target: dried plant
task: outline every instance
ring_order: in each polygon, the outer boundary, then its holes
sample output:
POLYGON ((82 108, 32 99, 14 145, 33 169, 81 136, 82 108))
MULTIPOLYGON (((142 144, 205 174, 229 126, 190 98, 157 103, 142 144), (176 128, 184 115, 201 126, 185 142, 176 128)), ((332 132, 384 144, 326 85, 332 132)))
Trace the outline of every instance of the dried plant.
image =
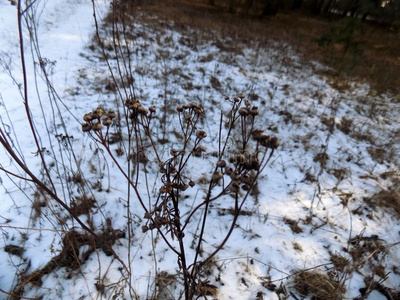
MULTIPOLYGON (((88 256, 96 250, 101 250, 107 255, 113 256, 121 265, 124 279, 132 299, 139 298, 132 285, 131 249, 128 245, 128 260, 121 258, 113 246, 117 239, 126 239, 131 246, 133 239, 133 216, 143 212, 140 226, 143 235, 151 233, 154 257, 155 249, 154 235, 160 236, 166 245, 177 257, 178 279, 182 281, 182 293, 186 300, 216 292, 205 276, 205 270, 212 259, 224 248, 232 233, 243 208, 257 182, 258 178, 267 165, 280 142, 277 137, 266 135, 255 123, 260 111, 243 93, 225 100, 230 110, 220 113, 216 132, 210 133, 203 129, 202 120, 208 112, 197 103, 185 103, 177 107, 176 113, 169 116, 172 124, 176 124, 181 137, 178 143, 161 145, 157 129, 162 121, 164 142, 167 135, 166 116, 157 116, 158 111, 168 113, 165 100, 162 107, 149 106, 138 98, 133 80, 126 80, 134 77, 131 65, 132 50, 127 36, 129 16, 125 14, 130 3, 113 1, 111 10, 112 28, 112 43, 107 46, 102 38, 93 1, 93 8, 96 24, 96 39, 109 70, 113 85, 119 102, 110 110, 99 107, 83 115, 82 132, 90 136, 97 145, 107 153, 103 160, 110 159, 123 177, 127 186, 126 235, 112 228, 111 220, 103 219, 107 226, 103 231, 96 229, 90 216, 95 200, 93 187, 88 184, 85 174, 76 158, 67 130, 57 134, 60 141, 67 144, 68 157, 72 157, 69 168, 65 162, 57 162, 56 174, 52 171, 34 122, 30 105, 24 54, 22 23, 25 14, 27 23, 32 25, 33 15, 28 14, 31 7, 22 8, 22 1, 18 0, 20 52, 24 82, 22 86, 24 106, 42 170, 40 177, 15 148, 9 134, 0 128, 0 142, 19 172, 19 174, 1 167, 1 171, 33 185, 48 207, 52 201, 60 206, 68 218, 77 222, 85 234, 75 231, 60 231, 63 235, 64 251, 50 262, 52 268, 55 261, 62 260, 61 266, 67 266, 64 255, 74 261, 73 267, 80 267, 88 256), (227 230, 216 246, 205 251, 205 236, 210 233, 209 220, 210 206, 228 199, 232 201, 232 218, 227 230), (209 166, 209 174, 202 183, 196 182, 191 171, 191 161, 195 156, 203 166, 209 166), (202 185, 203 197, 186 206, 185 191, 197 185, 202 185), (149 188, 148 170, 154 165, 161 175, 154 185, 156 192, 149 188), (88 245, 89 249, 82 258, 77 257, 81 245, 88 245), (188 233, 194 223, 199 224, 199 231, 192 237, 188 233), (72 192, 71 184, 79 186, 79 197, 72 192), (215 146, 211 151, 207 151, 206 145, 215 146), (214 157, 206 156, 207 152, 215 152, 214 157), (87 216, 86 222, 80 218, 81 213, 87 216), (114 138, 117 134, 120 138, 116 146, 114 138), (209 143, 210 136, 219 143, 209 143), (138 205, 133 208, 131 202, 132 198, 138 205), (161 149, 169 149, 169 154, 163 153, 161 149), (109 51, 113 52, 113 63, 110 58, 109 51), (59 185, 66 188, 60 191, 59 185)), ((41 280, 41 275, 50 273, 52 269, 45 268, 22 276, 14 292, 21 299, 26 284, 41 280)), ((50 93, 54 99, 58 97, 42 63, 41 67, 50 93)), ((33 25, 30 32, 34 41, 36 33, 33 25)), ((104 291, 104 286, 99 280, 98 289, 104 291)), ((36 57, 42 62, 39 50, 36 57)))
MULTIPOLYGON (((125 105, 128 123, 118 125, 118 127, 125 126, 131 141, 143 148, 147 138, 151 146, 144 155, 155 157, 161 174, 157 196, 153 198, 149 195, 143 195, 138 187, 138 174, 130 175, 126 166, 114 155, 109 141, 112 122, 116 114, 112 111, 106 112, 100 107, 82 116, 85 122, 82 126, 82 131, 87 133, 105 149, 133 190, 144 212, 142 228, 143 233, 154 230, 158 232, 168 246, 178 256, 178 265, 183 275, 185 299, 192 299, 199 287, 205 284, 201 277, 203 268, 217 253, 221 251, 231 235, 243 206, 248 198, 260 174, 279 145, 278 139, 264 134, 263 130, 254 128, 255 120, 258 115, 258 108, 245 99, 245 94, 240 94, 232 99, 225 98, 232 106, 225 121, 221 111, 218 136, 218 152, 206 184, 207 188, 202 202, 188 210, 184 203, 184 191, 195 186, 195 181, 190 178, 189 161, 196 153, 202 153, 207 150, 202 143, 208 134, 200 127, 199 120, 206 111, 194 102, 177 107, 177 118, 183 138, 178 148, 171 148, 167 158, 163 159, 153 138, 152 125, 158 108, 152 106, 147 108, 137 99, 125 99, 125 105), (206 226, 210 204, 230 195, 234 198, 233 218, 228 231, 214 250, 200 260, 200 255, 204 241, 203 237, 207 233, 206 226), (201 229, 198 237, 195 241, 195 255, 188 255, 187 246, 193 243, 190 237, 186 238, 186 230, 197 213, 201 213, 201 229), (228 141, 237 129, 240 141, 234 150, 227 151, 228 141), (144 198, 151 198, 149 204, 145 203, 144 198), (223 124, 227 124, 227 128, 223 128, 223 124), (176 240, 178 245, 174 246, 176 240)), ((135 160, 135 169, 140 170, 141 161, 135 160)))

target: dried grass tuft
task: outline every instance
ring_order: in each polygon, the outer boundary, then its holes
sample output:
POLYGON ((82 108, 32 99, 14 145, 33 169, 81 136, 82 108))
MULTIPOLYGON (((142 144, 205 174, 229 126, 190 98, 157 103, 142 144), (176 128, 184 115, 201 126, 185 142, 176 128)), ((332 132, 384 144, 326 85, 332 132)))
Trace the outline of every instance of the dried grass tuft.
POLYGON ((305 297, 311 295, 313 300, 339 300, 343 299, 343 295, 345 292, 345 287, 338 282, 330 278, 326 275, 319 273, 315 271, 304 271, 306 272, 301 272, 295 275, 294 280, 294 284, 296 289, 301 295, 305 297))
POLYGON ((381 207, 388 209, 392 211, 398 216, 400 217, 400 194, 397 190, 393 188, 389 188, 389 189, 381 191, 371 197, 367 198, 364 198, 364 201, 372 207, 372 208, 381 207))

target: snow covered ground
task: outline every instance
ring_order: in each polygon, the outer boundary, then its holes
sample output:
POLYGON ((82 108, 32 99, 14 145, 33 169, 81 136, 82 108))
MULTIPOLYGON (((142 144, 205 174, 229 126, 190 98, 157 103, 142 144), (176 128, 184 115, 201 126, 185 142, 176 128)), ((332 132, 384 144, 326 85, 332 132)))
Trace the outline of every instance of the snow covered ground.
MULTIPOLYGON (((154 136, 164 160, 170 156, 170 148, 180 144, 175 108, 190 101, 201 104, 206 112, 200 127, 207 132, 205 158, 189 159, 190 177, 197 185, 185 191, 186 199, 182 211, 188 211, 202 200, 215 160, 212 153, 217 150, 220 110, 228 110, 224 96, 232 97, 242 92, 261 110, 257 126, 278 137, 281 144, 259 178, 258 191, 247 200, 232 236, 203 275, 219 290, 216 299, 291 299, 312 298, 311 287, 317 285, 316 276, 299 276, 303 270, 324 275, 325 286, 337 282, 346 289, 343 298, 363 297, 360 289, 366 288, 366 299, 386 299, 384 292, 400 289, 399 161, 400 145, 399 101, 392 95, 378 95, 365 84, 350 82, 345 90, 340 78, 329 76, 329 69, 314 62, 304 63, 289 45, 277 43, 248 43, 176 26, 162 18, 145 16, 139 11, 130 28, 131 69, 134 76, 132 83, 137 97, 147 106, 154 105, 158 108, 154 136), (164 131, 162 106, 167 105, 164 131), (298 289, 306 286, 309 292, 298 289)), ((45 299, 121 299, 155 297, 153 291, 157 290, 159 299, 176 298, 182 288, 181 282, 175 276, 178 271, 177 259, 155 232, 142 233, 143 213, 134 196, 128 197, 126 181, 108 155, 88 135, 81 132, 82 115, 100 106, 116 110, 118 95, 113 88, 110 73, 95 38, 92 2, 85 0, 61 1, 37 1, 30 12, 37 26, 37 45, 26 28, 24 34, 30 107, 53 183, 46 180, 23 106, 16 7, 4 0, 0 0, 0 90, 2 131, 8 132, 20 156, 39 178, 54 186, 65 203, 74 206, 85 195, 96 202, 79 218, 100 233, 112 228, 125 233, 112 247, 129 269, 132 276, 127 277, 120 262, 100 248, 90 251, 90 243, 83 243, 78 255, 83 265, 73 266, 74 256, 55 260, 66 253, 65 237, 73 229, 82 232, 77 222, 71 219, 61 207, 32 184, 2 173, 0 216, 0 298, 8 298, 7 293, 32 298, 41 296, 45 299), (131 222, 129 235, 126 218, 129 213, 131 222), (37 66, 45 64, 46 73, 37 66)), ((225 235, 232 218, 233 199, 228 195, 210 207, 203 252, 210 253, 225 235)), ((147 201, 153 202, 160 185, 159 167, 149 153, 145 172, 140 173, 138 189, 147 201)), ((191 241, 197 237, 200 210, 188 227, 185 239, 189 257, 194 257, 191 241)), ((110 24, 106 22, 101 32, 112 67, 116 67, 110 24)), ((0 166, 20 176, 27 177, 1 148, 0 166)), ((106 16, 109 3, 96 1, 98 18, 106 16)), ((123 155, 117 160, 125 167, 127 162, 123 155)), ((114 152, 123 146, 117 143, 111 147, 114 152)), ((321 287, 321 291, 333 291, 328 287, 321 287)), ((319 299, 329 298, 319 294, 319 299)))

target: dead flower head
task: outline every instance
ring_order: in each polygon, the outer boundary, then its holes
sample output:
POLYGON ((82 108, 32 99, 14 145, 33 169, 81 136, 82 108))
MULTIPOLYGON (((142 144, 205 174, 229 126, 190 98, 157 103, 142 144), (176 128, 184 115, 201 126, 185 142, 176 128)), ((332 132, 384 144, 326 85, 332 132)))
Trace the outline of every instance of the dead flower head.
POLYGON ((198 139, 203 139, 207 137, 207 133, 205 131, 201 130, 200 130, 198 131, 197 131, 196 135, 198 139))
POLYGON ((212 178, 211 177, 212 182, 218 182, 222 179, 223 175, 222 172, 217 171, 213 173, 212 178))
POLYGON ((88 123, 83 123, 82 126, 82 131, 84 132, 88 132, 92 129, 92 125, 88 123))
POLYGON ((92 129, 95 131, 101 131, 102 127, 102 124, 100 123, 96 123, 92 125, 92 129))

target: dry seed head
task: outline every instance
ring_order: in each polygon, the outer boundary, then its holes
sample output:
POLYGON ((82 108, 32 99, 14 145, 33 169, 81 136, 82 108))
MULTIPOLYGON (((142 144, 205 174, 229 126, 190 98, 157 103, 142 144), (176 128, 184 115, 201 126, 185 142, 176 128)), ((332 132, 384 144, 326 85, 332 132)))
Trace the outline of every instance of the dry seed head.
POLYGON ((265 147, 269 147, 269 143, 270 137, 267 135, 261 135, 261 137, 259 139, 261 145, 265 147))
POLYGON ((244 99, 245 98, 245 94, 243 93, 239 93, 238 96, 240 99, 244 99))
POLYGON ((172 148, 170 151, 170 154, 173 156, 177 156, 178 155, 178 151, 177 150, 172 148))
POLYGON ((267 148, 269 147, 269 141, 264 140, 260 140, 260 145, 267 148))
POLYGON ((253 169, 253 167, 251 163, 247 162, 243 165, 243 166, 245 170, 248 170, 249 171, 253 169))
POLYGON ((240 98, 239 97, 235 97, 233 98, 234 102, 240 102, 240 98))
POLYGON ((178 112, 183 112, 184 108, 182 106, 178 106, 177 109, 178 112))
POLYGON ((275 136, 274 136, 270 138, 269 143, 269 147, 273 149, 276 149, 280 144, 280 143, 279 139, 275 136))
POLYGON ((102 128, 102 124, 100 123, 96 123, 92 125, 92 129, 95 131, 100 131, 102 128))
POLYGON ((203 139, 207 137, 207 133, 205 131, 201 130, 198 130, 196 134, 197 138, 202 139, 203 139))
POLYGON ((103 122, 103 125, 107 127, 111 125, 112 124, 112 120, 111 119, 107 117, 108 118, 104 118, 102 124, 103 122))
POLYGON ((125 106, 128 107, 129 107, 133 104, 133 100, 131 99, 127 99, 125 102, 125 106))
POLYGON ((189 186, 192 187, 196 186, 195 185, 195 182, 191 180, 189 182, 189 186))
POLYGON ((206 151, 206 147, 204 146, 200 146, 196 148, 197 151, 204 152, 206 151))
POLYGON ((246 184, 244 184, 243 186, 242 184, 242 189, 246 191, 250 190, 250 185, 246 184))
POLYGON ((170 166, 170 172, 171 174, 175 174, 177 171, 177 170, 174 166, 170 166))
POLYGON ((245 100, 245 104, 247 108, 248 107, 251 105, 251 102, 248 100, 245 100))
POLYGON ((260 139, 263 134, 263 130, 258 129, 254 129, 252 132, 252 135, 255 140, 256 140, 260 139))
POLYGON ((230 97, 226 96, 224 98, 226 101, 230 99, 228 98, 230 97))
POLYGON ((258 153, 256 152, 252 153, 254 154, 250 154, 249 159, 251 162, 254 161, 259 162, 258 155, 258 153))
POLYGON ((242 176, 241 174, 240 180, 242 183, 249 184, 251 183, 251 177, 249 175, 245 174, 243 174, 242 176))
POLYGON ((98 107, 95 111, 99 117, 102 117, 104 113, 104 110, 102 108, 98 107))
POLYGON ((147 115, 149 111, 147 111, 149 110, 143 107, 144 106, 139 106, 138 110, 140 114, 145 115, 147 115))
POLYGON ((232 172, 230 175, 230 176, 233 181, 239 181, 241 176, 236 172, 232 172))
POLYGON ((142 105, 138 102, 136 102, 132 104, 129 108, 135 109, 139 109, 141 106, 142 105))
POLYGON ((93 120, 93 116, 92 113, 86 113, 83 118, 84 121, 89 122, 92 120, 93 120))
POLYGON ((239 114, 242 116, 247 116, 249 114, 249 110, 246 108, 243 107, 239 109, 239 114))
POLYGON ((232 174, 233 170, 231 167, 227 167, 225 170, 225 174, 229 176, 232 174))
POLYGON ((257 116, 259 114, 259 110, 257 106, 253 106, 250 111, 250 115, 255 116, 257 116))
POLYGON ((197 108, 196 107, 195 111, 197 114, 201 114, 204 113, 204 109, 201 107, 197 108))
POLYGON ((232 182, 230 188, 231 192, 235 193, 239 192, 240 188, 238 183, 236 182, 232 182))
POLYGON ((108 118, 112 119, 116 117, 116 115, 114 111, 110 110, 107 114, 108 118))
POLYGON ((251 169, 258 171, 260 167, 260 163, 257 161, 252 161, 251 164, 251 169))
POLYGON ((270 136, 266 135, 261 135, 260 139, 262 140, 269 141, 270 140, 270 136))
POLYGON ((246 155, 240 154, 236 156, 236 161, 241 164, 245 163, 247 160, 245 156, 246 155))
POLYGON ((250 170, 252 169, 254 170, 258 170, 260 166, 259 158, 258 160, 257 154, 252 154, 250 157, 250 170))
POLYGON ((222 168, 226 167, 226 164, 225 160, 219 160, 216 165, 218 165, 216 166, 222 168))
POLYGON ((169 193, 171 193, 173 188, 173 184, 169 182, 168 182, 166 186, 168 194, 169 193))
POLYGON ((143 233, 147 232, 149 230, 148 226, 145 225, 141 227, 143 233))
POLYGON ((96 111, 98 110, 96 110, 92 112, 91 115, 93 119, 100 119, 101 118, 100 114, 96 111))
POLYGON ((151 113, 155 113, 156 111, 156 107, 155 106, 151 106, 150 105, 149 110, 151 113))
POLYGON ((137 115, 135 112, 131 112, 129 115, 129 119, 133 120, 134 119, 138 116, 137 115))
POLYGON ((82 126, 82 131, 84 132, 88 132, 92 129, 92 125, 88 123, 83 123, 82 126))
POLYGON ((212 182, 217 182, 222 179, 223 175, 222 172, 219 172, 217 171, 213 173, 212 178, 211 177, 212 182))

